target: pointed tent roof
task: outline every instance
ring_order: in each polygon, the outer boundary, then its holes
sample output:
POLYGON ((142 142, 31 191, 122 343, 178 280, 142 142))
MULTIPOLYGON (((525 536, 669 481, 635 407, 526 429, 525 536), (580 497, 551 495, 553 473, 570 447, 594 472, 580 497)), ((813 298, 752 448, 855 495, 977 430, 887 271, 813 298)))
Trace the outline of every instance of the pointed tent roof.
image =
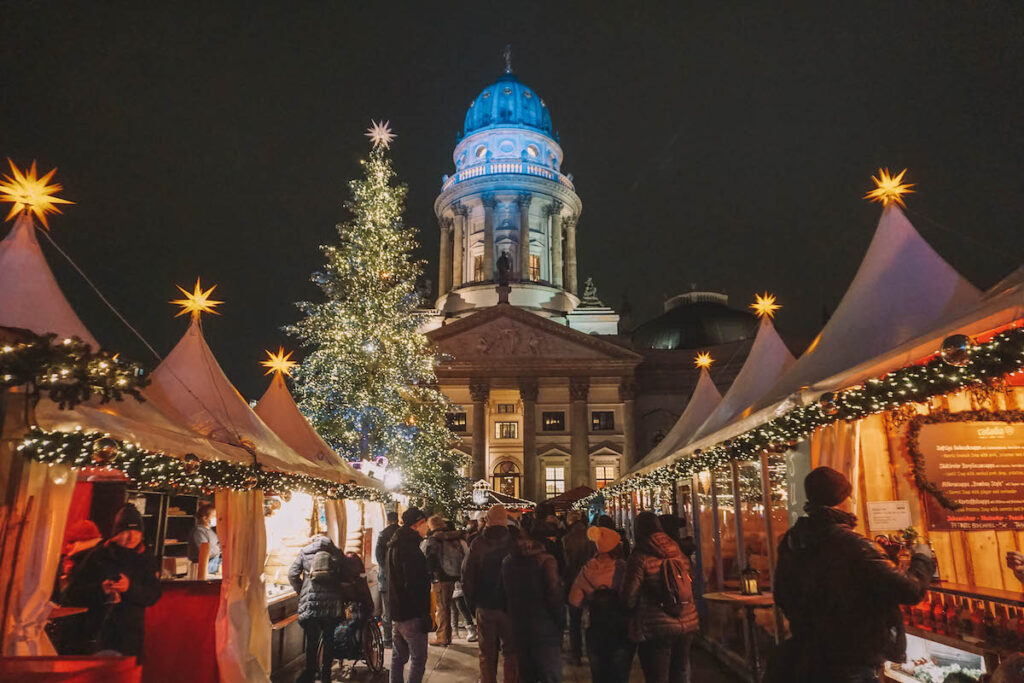
POLYGON ((831 318, 806 351, 757 403, 757 409, 769 406, 796 392, 878 355, 932 328, 940 321, 962 313, 979 301, 980 292, 938 255, 916 230, 897 205, 891 204, 883 210, 876 232, 853 280, 831 318))
POLYGON ((710 376, 706 368, 702 368, 696 386, 684 411, 665 437, 641 460, 633 467, 634 471, 648 466, 671 454, 679 448, 688 443, 700 427, 722 401, 722 396, 710 376))
POLYGON ((768 316, 764 316, 760 322, 757 335, 743 366, 719 404, 693 436, 694 441, 714 432, 738 416, 747 412, 751 407, 793 364, 795 360, 791 352, 778 334, 774 325, 768 316))
POLYGON ((314 463, 293 450, 256 415, 225 375, 207 344, 198 321, 194 319, 181 340, 150 376, 151 384, 146 390, 147 398, 161 408, 207 438, 221 443, 252 448, 261 464, 285 472, 296 472, 339 479, 337 470, 314 463))
POLYGON ((78 317, 64 296, 47 263, 38 243, 32 218, 28 212, 23 212, 17 219, 13 229, 0 244, 0 326, 28 329, 40 334, 53 333, 61 337, 77 337, 91 346, 95 350, 101 346, 78 317))
POLYGON ((254 408, 254 413, 289 446, 308 460, 319 467, 330 467, 336 469, 340 477, 347 480, 353 480, 359 485, 381 488, 381 482, 356 470, 327 445, 299 410, 286 384, 283 374, 278 371, 273 378, 268 388, 254 408))

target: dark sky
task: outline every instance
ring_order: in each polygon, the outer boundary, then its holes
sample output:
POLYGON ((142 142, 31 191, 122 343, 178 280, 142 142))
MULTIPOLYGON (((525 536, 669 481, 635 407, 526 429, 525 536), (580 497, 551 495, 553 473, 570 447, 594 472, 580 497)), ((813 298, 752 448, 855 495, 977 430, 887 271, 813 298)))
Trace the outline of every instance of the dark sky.
MULTIPOLYGON (((847 286, 874 230, 881 209, 860 199, 878 166, 909 167, 911 220, 936 249, 975 284, 987 288, 1022 261, 1024 6, 1016 2, 812 2, 768 10, 765 3, 666 3, 556 2, 391 2, 215 3, 8 2, 0 20, 0 156, 55 167, 73 206, 51 221, 54 237, 163 354, 170 350, 186 326, 166 302, 199 274, 228 303, 205 325, 209 341, 229 376, 250 399, 266 386, 257 364, 265 347, 291 343, 278 329, 297 317, 292 301, 317 295, 307 276, 321 261, 316 245, 332 240, 347 186, 368 146, 363 134, 371 117, 390 119, 398 136, 393 155, 399 176, 410 186, 408 222, 419 228, 429 277, 436 282, 437 225, 431 210, 470 100, 500 73, 502 46, 513 44, 515 72, 548 103, 584 208, 580 226, 580 276, 593 276, 606 303, 617 306, 626 292, 642 320, 658 311, 663 297, 695 284, 722 289, 744 306, 755 290, 772 289, 782 301, 779 327, 810 337, 847 286)), ((48 245, 43 245, 61 283, 81 317, 102 342, 142 361, 148 355, 48 245)))

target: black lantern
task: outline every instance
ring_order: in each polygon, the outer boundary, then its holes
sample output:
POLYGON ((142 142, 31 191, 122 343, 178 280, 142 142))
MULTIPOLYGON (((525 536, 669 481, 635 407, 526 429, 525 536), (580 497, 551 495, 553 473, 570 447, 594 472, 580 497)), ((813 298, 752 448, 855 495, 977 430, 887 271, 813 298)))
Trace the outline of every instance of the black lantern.
POLYGON ((740 581, 741 593, 744 595, 758 595, 761 593, 758 583, 759 572, 748 565, 741 573, 740 581))

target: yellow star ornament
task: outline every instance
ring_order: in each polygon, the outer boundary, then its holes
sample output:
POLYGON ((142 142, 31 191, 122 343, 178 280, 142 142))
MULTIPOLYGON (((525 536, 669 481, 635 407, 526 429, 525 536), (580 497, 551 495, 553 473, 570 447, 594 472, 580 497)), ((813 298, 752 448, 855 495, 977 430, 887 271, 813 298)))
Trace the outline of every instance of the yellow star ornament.
POLYGON ((36 164, 34 160, 27 172, 23 172, 8 158, 11 174, 3 176, 0 186, 0 201, 11 203, 12 207, 6 219, 10 220, 23 212, 28 212, 34 215, 46 229, 49 229, 47 215, 51 213, 62 213, 57 205, 62 204, 74 204, 70 201, 53 195, 62 190, 62 184, 48 184, 57 169, 53 169, 42 177, 38 177, 36 164))
POLYGON ((901 181, 908 169, 905 169, 895 176, 891 175, 888 169, 879 169, 878 177, 872 176, 872 180, 875 182, 876 188, 865 195, 863 199, 868 199, 874 202, 880 202, 885 206, 895 203, 902 207, 907 208, 901 195, 914 193, 914 184, 905 184, 901 181))
POLYGON ((279 347, 279 351, 275 354, 269 350, 265 350, 268 358, 260 363, 264 367, 268 368, 266 375, 277 373, 289 376, 292 376, 291 370, 299 365, 297 362, 291 360, 292 350, 285 354, 283 347, 279 347))
POLYGON ((202 313, 218 314, 215 307, 225 302, 222 301, 211 300, 210 296, 216 287, 216 284, 204 291, 201 286, 198 277, 193 292, 189 292, 180 286, 176 287, 185 295, 184 299, 173 300, 169 303, 181 307, 181 310, 177 313, 175 318, 190 312, 193 320, 197 320, 202 313))
POLYGON ((695 357, 694 362, 696 367, 702 369, 709 369, 714 362, 709 352, 701 352, 695 357))
POLYGON ((754 303, 749 305, 756 314, 758 318, 774 318, 775 311, 781 308, 781 305, 776 304, 776 296, 766 292, 763 294, 756 294, 754 303))

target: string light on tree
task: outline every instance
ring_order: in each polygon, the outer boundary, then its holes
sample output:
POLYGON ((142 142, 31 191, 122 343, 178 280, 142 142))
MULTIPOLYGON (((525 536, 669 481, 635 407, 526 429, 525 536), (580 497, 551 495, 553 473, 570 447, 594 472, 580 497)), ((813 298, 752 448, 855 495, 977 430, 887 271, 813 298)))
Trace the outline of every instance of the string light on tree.
POLYGON ((780 309, 781 305, 777 304, 775 295, 766 292, 763 294, 756 294, 754 303, 750 304, 750 308, 754 310, 758 318, 762 318, 766 317, 773 319, 776 311, 780 309))
POLYGON ((182 308, 174 317, 178 317, 189 313, 193 320, 199 320, 202 313, 220 314, 214 309, 225 302, 209 299, 217 284, 204 291, 201 286, 199 277, 197 278, 194 291, 190 292, 180 286, 176 287, 184 294, 185 298, 171 301, 169 302, 182 308))
POLYGON ((905 169, 893 177, 887 169, 879 169, 879 175, 871 177, 877 187, 863 197, 875 202, 880 202, 886 207, 894 203, 903 208, 907 208, 902 198, 904 194, 914 193, 914 184, 903 184, 902 180, 908 169, 905 169))
POLYGON ((23 212, 29 213, 35 216, 44 228, 49 229, 47 215, 53 213, 62 213, 58 205, 74 203, 54 195, 63 189, 61 184, 49 184, 57 169, 53 169, 42 177, 38 177, 36 164, 34 160, 27 172, 23 172, 8 158, 11 174, 3 176, 0 186, 0 201, 12 204, 7 220, 14 218, 23 212))
POLYGON ((279 351, 275 354, 268 350, 265 351, 268 358, 259 364, 268 369, 265 375, 277 373, 292 377, 292 369, 298 366, 297 362, 291 360, 294 351, 290 351, 285 354, 283 347, 279 347, 279 351))

